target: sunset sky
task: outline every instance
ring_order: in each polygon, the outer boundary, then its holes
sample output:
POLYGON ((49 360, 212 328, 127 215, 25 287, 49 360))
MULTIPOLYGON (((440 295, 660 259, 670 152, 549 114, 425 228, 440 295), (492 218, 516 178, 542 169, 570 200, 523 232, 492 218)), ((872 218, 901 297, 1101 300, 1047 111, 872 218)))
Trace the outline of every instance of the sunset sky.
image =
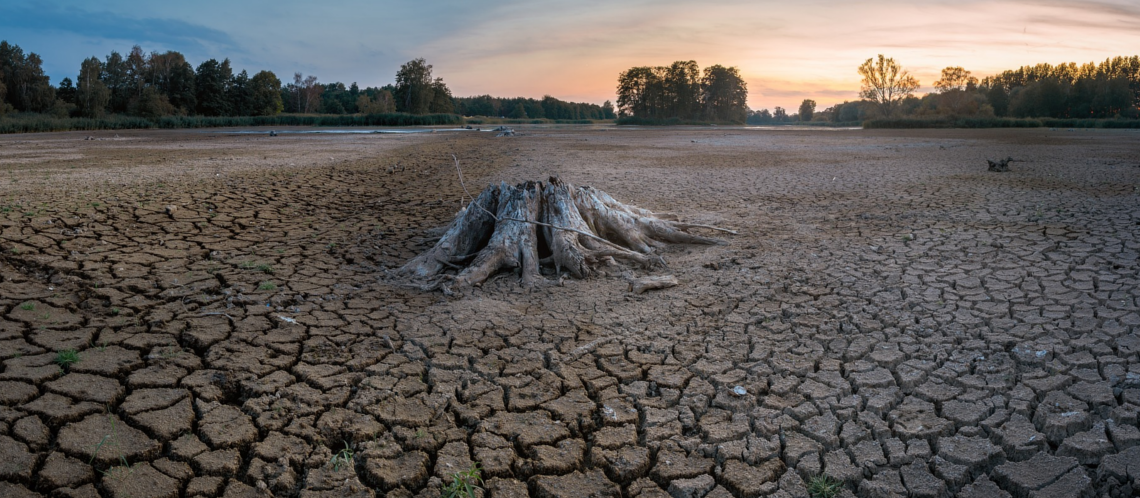
POLYGON ((515 1, 509 0, 325 1, 268 0, 165 2, 135 0, 0 2, 0 38, 40 54, 53 85, 65 77, 75 78, 82 60, 93 55, 102 59, 114 49, 125 55, 135 43, 147 51, 180 50, 194 66, 209 58, 230 58, 236 71, 270 69, 285 81, 297 71, 318 76, 321 81, 376 86, 391 83, 400 64, 424 56, 457 96, 481 95, 542 97, 545 93, 571 102, 614 100, 617 75, 628 67, 694 59, 703 67, 717 63, 739 67, 748 84, 750 108, 797 107, 804 98, 816 99, 821 109, 838 102, 858 99, 859 79, 854 68, 879 52, 894 58, 929 88, 943 66, 961 65, 980 77, 1027 64, 1095 61, 1140 52, 1140 3, 1135 0, 1067 1, 964 0, 864 1, 802 0, 794 3, 769 1, 515 1))

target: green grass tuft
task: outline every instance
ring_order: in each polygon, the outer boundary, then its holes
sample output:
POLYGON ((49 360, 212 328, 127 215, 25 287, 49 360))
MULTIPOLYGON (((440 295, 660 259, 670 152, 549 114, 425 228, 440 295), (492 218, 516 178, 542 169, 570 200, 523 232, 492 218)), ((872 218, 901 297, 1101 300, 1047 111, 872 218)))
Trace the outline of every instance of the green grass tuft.
POLYGON ((813 498, 832 498, 836 496, 842 491, 843 487, 842 481, 837 480, 829 476, 820 474, 814 477, 809 480, 807 487, 809 495, 813 498))
POLYGON ((56 356, 54 361, 61 367, 68 368, 72 365, 80 361, 79 353, 74 349, 60 350, 56 356))
POLYGON ((473 498, 477 496, 477 491, 482 490, 481 486, 484 482, 481 478, 481 469, 476 461, 468 470, 451 474, 451 482, 441 490, 441 495, 445 498, 473 498))

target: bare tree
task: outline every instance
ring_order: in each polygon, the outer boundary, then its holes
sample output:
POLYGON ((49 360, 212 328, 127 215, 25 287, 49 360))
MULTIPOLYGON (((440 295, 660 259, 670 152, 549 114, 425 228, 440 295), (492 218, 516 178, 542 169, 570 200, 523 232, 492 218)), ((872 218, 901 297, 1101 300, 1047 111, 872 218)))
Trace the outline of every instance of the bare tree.
POLYGON ((879 54, 877 60, 873 58, 867 59, 858 69, 859 74, 863 77, 860 96, 877 104, 885 117, 892 114, 897 103, 913 93, 919 87, 919 82, 891 58, 887 58, 879 54))

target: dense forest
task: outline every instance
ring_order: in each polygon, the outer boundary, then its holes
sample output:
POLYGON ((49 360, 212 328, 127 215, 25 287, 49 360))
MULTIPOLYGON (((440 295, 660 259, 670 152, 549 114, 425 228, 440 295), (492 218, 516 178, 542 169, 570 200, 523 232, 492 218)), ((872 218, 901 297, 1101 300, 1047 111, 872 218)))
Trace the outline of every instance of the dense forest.
POLYGON ((778 106, 774 112, 763 110, 749 113, 748 124, 800 122, 828 122, 857 123, 871 119, 902 118, 932 119, 945 118, 1047 118, 1072 120, 1140 118, 1140 56, 1116 57, 1097 63, 1039 64, 1006 71, 980 79, 961 67, 947 67, 941 71, 941 78, 933 83, 934 91, 921 96, 913 95, 919 83, 891 59, 880 55, 878 60, 870 59, 858 68, 863 79, 862 100, 841 103, 821 111, 815 111, 815 101, 805 100, 798 114, 790 114, 778 106))
MULTIPOLYGON (((43 72, 41 58, 35 53, 26 53, 18 46, 3 40, 0 44, 0 116, 16 113, 36 113, 60 119, 69 117, 96 119, 119 116, 158 120, 168 117, 221 117, 272 116, 281 113, 333 115, 376 115, 398 113, 421 115, 461 114, 465 115, 558 120, 613 119, 613 106, 567 102, 546 96, 541 100, 520 97, 508 99, 485 96, 456 98, 441 78, 433 76, 431 65, 421 58, 405 63, 395 75, 395 83, 382 86, 361 88, 355 83, 321 83, 316 76, 295 73, 290 81, 283 82, 271 71, 261 70, 251 76, 246 69, 236 73, 229 60, 210 59, 194 67, 180 52, 146 53, 137 45, 126 56, 114 51, 103 59, 92 57, 82 62, 76 79, 65 78, 55 87, 43 72)), ((181 121, 166 119, 170 124, 181 121)))

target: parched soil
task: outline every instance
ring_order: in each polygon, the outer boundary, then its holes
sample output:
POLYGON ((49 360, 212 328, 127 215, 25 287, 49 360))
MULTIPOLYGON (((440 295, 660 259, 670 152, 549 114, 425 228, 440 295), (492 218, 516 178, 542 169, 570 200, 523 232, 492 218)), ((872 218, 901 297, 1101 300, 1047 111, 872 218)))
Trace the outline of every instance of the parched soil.
POLYGON ((1140 484, 1140 134, 1131 131, 619 129, 608 127, 533 127, 508 138, 470 131, 396 135, 280 135, 169 131, 70 133, 0 137, 0 496, 437 496, 457 473, 479 468, 487 497, 804 497, 826 477, 850 496, 1131 496, 1140 484), (552 176, 605 190, 622 202, 740 231, 723 246, 674 246, 662 252, 670 267, 649 272, 614 265, 602 276, 581 281, 550 274, 529 290, 508 274, 454 298, 407 288, 388 272, 430 246, 466 201, 451 161, 458 157, 469 189, 552 176), (628 278, 675 274, 680 286, 641 294, 628 292, 628 278), (1014 157, 1009 173, 987 173, 985 159, 1014 157))

